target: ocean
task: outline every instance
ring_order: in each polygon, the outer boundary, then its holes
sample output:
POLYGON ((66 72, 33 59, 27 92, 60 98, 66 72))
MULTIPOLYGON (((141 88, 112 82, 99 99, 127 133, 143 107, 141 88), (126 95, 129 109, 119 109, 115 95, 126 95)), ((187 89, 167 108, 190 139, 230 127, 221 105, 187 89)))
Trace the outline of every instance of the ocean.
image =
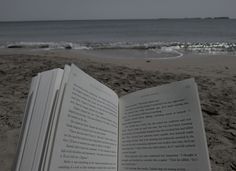
POLYGON ((55 49, 71 49, 95 51, 102 50, 110 51, 115 49, 120 51, 135 50, 143 50, 151 52, 152 54, 167 55, 164 53, 169 53, 176 54, 176 56, 181 56, 182 52, 216 54, 236 54, 236 19, 158 19, 156 20, 101 20, 79 21, 48 21, 14 22, 0 22, 0 48, 17 48, 40 49, 48 50, 55 49))

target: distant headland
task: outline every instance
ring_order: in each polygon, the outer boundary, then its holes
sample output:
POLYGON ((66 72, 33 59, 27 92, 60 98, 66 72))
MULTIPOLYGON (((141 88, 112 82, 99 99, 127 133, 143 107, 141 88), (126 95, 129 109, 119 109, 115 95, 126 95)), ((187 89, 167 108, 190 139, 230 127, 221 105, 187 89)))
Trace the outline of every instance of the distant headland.
MULTIPOLYGON (((190 19, 230 19, 230 17, 206 17, 204 18, 189 18, 190 19)), ((185 19, 189 19, 187 18, 185 18, 185 19)))
POLYGON ((169 20, 167 19, 171 20, 174 19, 174 20, 178 19, 183 20, 181 19, 187 20, 185 19, 194 20, 225 20, 232 19, 230 17, 226 17, 222 16, 224 17, 191 17, 177 18, 157 18, 158 21, 158 19, 161 20, 169 20))

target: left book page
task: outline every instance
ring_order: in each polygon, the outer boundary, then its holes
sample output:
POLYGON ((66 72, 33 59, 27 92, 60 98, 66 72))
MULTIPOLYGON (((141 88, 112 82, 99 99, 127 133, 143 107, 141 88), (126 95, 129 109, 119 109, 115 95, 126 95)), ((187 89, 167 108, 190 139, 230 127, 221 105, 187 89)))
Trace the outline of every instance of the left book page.
POLYGON ((55 69, 53 70, 47 71, 40 73, 37 77, 33 79, 32 85, 33 91, 33 95, 30 90, 29 100, 31 103, 27 104, 26 111, 27 119, 24 124, 25 129, 23 129, 24 133, 23 132, 23 137, 21 140, 21 146, 19 146, 19 151, 16 164, 14 170, 19 171, 25 171, 38 170, 42 153, 44 149, 44 145, 45 139, 47 135, 47 128, 50 121, 50 114, 53 107, 53 103, 55 98, 56 92, 59 89, 62 76, 63 70, 59 69, 55 69))
POLYGON ((69 78, 65 90, 63 99, 59 113, 55 136, 53 142, 53 148, 51 152, 49 164, 47 170, 53 171, 64 170, 76 171, 80 170, 87 171, 97 171, 102 170, 117 171, 117 153, 118 131, 118 96, 110 89, 86 74, 74 65, 72 64, 69 78))
POLYGON ((20 137, 18 141, 16 156, 14 163, 12 167, 12 170, 18 170, 22 159, 24 150, 27 137, 28 127, 29 129, 30 122, 32 115, 33 108, 35 101, 38 89, 39 81, 40 77, 38 76, 36 76, 32 78, 30 90, 29 90, 27 102, 25 108, 23 122, 20 134, 20 137))

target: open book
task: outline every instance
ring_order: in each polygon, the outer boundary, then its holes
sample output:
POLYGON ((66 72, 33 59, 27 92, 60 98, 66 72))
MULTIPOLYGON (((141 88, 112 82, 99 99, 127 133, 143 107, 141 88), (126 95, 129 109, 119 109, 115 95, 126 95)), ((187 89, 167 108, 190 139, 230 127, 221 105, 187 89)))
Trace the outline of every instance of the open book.
POLYGON ((16 160, 12 170, 19 171, 133 171, 210 171, 210 166, 207 145, 197 88, 193 78, 165 85, 138 91, 119 98, 115 92, 88 75, 72 64, 71 66, 66 65, 64 69, 56 69, 40 73, 32 79, 31 87, 29 92, 16 160))

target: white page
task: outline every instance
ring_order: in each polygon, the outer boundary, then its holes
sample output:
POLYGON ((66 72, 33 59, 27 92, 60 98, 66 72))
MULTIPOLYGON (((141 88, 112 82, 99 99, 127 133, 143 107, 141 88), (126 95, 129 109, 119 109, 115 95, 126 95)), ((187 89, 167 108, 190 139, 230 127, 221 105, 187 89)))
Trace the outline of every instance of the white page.
POLYGON ((41 169, 42 171, 47 170, 51 156, 52 146, 54 142, 54 139, 56 127, 58 122, 58 118, 61 107, 62 99, 63 101, 65 87, 68 81, 69 76, 70 72, 70 66, 66 65, 65 65, 64 69, 63 76, 61 83, 60 88, 58 92, 58 96, 56 101, 55 108, 50 125, 48 136, 48 138, 45 151, 43 158, 42 156, 43 160, 42 162, 41 169))
POLYGON ((37 139, 35 152, 33 166, 31 170, 38 170, 40 165, 45 148, 47 140, 46 139, 48 132, 50 120, 52 119, 53 106, 55 102, 56 98, 56 93, 60 87, 61 82, 63 74, 63 70, 61 69, 54 69, 53 71, 52 69, 52 74, 51 78, 50 85, 48 93, 48 97, 46 101, 45 106, 46 107, 42 108, 42 112, 44 112, 43 117, 41 122, 40 131, 38 136, 37 139))
POLYGON ((39 74, 40 79, 39 82, 37 94, 35 101, 34 107, 32 113, 30 124, 28 128, 28 135, 25 143, 25 147, 19 169, 21 171, 31 171, 33 166, 35 151, 37 148, 37 143, 43 118, 44 116, 44 110, 46 106, 47 101, 50 88, 50 83, 52 79, 53 73, 53 71, 46 71, 39 74))
POLYGON ((66 87, 59 118, 56 133, 49 170, 52 171, 62 170, 79 171, 93 171, 106 170, 117 171, 117 149, 118 127, 118 97, 113 91, 88 75, 79 69, 74 65, 72 65, 69 79, 66 87))
POLYGON ((193 79, 182 81, 158 87, 142 90, 128 95, 121 98, 119 102, 119 167, 118 171, 149 170, 162 171, 166 170, 185 171, 198 171, 200 170, 209 171, 210 167, 202 116, 200 108, 196 85, 193 79))
POLYGON ((16 156, 14 164, 12 168, 17 171, 19 168, 22 158, 23 153, 25 148, 25 143, 27 138, 28 132, 28 128, 30 124, 30 121, 32 116, 32 112, 34 105, 37 92, 38 88, 39 80, 39 76, 36 76, 32 78, 31 85, 28 95, 26 106, 25 108, 23 121, 20 135, 18 144, 16 156))

